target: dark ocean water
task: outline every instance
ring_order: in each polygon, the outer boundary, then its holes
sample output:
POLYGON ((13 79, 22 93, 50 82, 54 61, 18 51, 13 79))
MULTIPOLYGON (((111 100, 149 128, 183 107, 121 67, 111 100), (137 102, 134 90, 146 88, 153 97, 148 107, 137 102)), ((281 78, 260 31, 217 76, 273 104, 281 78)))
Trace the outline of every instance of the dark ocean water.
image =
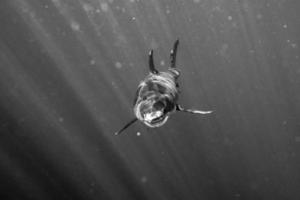
POLYGON ((75 0, 0 0, 0 199, 32 199, 36 200, 59 199, 173 200, 266 199, 300 199, 300 25, 300 0, 75 0), (180 39, 177 60, 181 74, 179 82, 181 89, 180 103, 186 107, 214 111, 212 115, 200 116, 181 113, 174 114, 162 128, 151 129, 140 123, 134 124, 121 135, 115 137, 114 133, 133 117, 132 103, 137 85, 148 73, 148 51, 153 48, 156 66, 160 71, 169 67, 169 52, 176 38, 180 39))

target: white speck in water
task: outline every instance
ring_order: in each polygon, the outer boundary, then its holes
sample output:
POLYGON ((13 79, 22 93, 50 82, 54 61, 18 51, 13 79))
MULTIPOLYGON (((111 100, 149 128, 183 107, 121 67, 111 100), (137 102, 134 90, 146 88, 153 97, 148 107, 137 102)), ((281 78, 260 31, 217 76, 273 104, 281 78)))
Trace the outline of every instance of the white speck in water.
POLYGON ((287 28, 287 24, 284 24, 283 27, 284 28, 286 29, 287 28))
POLYGON ((229 50, 229 45, 225 43, 223 44, 222 45, 220 51, 220 55, 226 57, 227 53, 228 48, 229 50))
POLYGON ((65 31, 62 31, 61 34, 64 38, 66 35, 67 35, 65 31))
POLYGON ((100 5, 101 9, 103 12, 107 12, 108 10, 108 4, 106 3, 101 3, 100 5))
POLYGON ((262 45, 260 44, 262 44, 262 40, 258 40, 258 42, 257 40, 258 44, 262 45))
POLYGON ((115 61, 115 66, 117 69, 121 69, 122 68, 122 64, 121 63, 117 61, 116 63, 115 61))
POLYGON ((116 89, 118 89, 118 87, 116 83, 115 82, 111 82, 112 87, 116 89))
POLYGON ((137 132, 137 136, 140 136, 142 134, 139 132, 137 132))
POLYGON ((132 21, 136 20, 136 17, 132 17, 132 19, 131 17, 132 21))
POLYGON ((64 120, 64 118, 63 117, 59 117, 58 121, 61 122, 65 121, 64 120))
POLYGON ((80 26, 78 22, 74 21, 73 22, 72 20, 71 25, 72 30, 77 31, 81 30, 80 29, 80 26))
POLYGON ((85 12, 92 12, 93 11, 93 7, 89 4, 85 3, 83 5, 83 10, 84 8, 85 12))
POLYGON ((236 198, 240 198, 242 196, 238 193, 234 195, 236 198))
MULTIPOLYGON (((20 123, 24 123, 25 122, 25 118, 20 118, 18 122, 20 123)), ((5 124, 6 124, 6 123, 5 122, 5 124)))
POLYGON ((161 66, 165 66, 165 61, 163 60, 161 60, 160 63, 161 66))
POLYGON ((96 63, 97 62, 93 59, 91 60, 90 61, 90 65, 95 65, 96 63))
POLYGON ((232 16, 228 16, 228 20, 230 21, 234 18, 232 16))
POLYGON ((148 180, 146 176, 142 176, 144 177, 141 177, 141 181, 142 183, 146 183, 148 180))
POLYGON ((256 17, 258 20, 261 20, 263 16, 261 15, 263 14, 257 14, 256 17))

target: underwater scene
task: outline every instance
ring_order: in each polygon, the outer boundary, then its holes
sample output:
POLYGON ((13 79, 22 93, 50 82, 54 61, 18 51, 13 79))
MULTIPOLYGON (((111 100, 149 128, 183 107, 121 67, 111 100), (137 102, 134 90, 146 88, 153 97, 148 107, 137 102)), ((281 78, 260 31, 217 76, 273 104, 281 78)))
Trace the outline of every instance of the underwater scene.
POLYGON ((0 200, 7 200, 153 200, 246 200, 300 200, 300 0, 0 0, 0 200))

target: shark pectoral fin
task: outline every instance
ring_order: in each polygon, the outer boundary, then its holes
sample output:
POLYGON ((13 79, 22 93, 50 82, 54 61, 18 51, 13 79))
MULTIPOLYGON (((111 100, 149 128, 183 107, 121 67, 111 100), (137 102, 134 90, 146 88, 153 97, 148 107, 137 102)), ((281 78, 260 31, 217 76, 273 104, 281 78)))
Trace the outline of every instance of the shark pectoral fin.
POLYGON ((135 118, 133 119, 129 122, 121 129, 117 132, 115 132, 115 135, 119 135, 126 129, 131 125, 137 121, 139 119, 135 118))
POLYGON ((177 104, 176 107, 176 109, 177 111, 186 112, 194 114, 209 114, 213 112, 214 111, 205 111, 190 109, 186 109, 182 107, 183 106, 177 104))
POLYGON ((190 109, 186 109, 185 112, 187 112, 195 114, 209 114, 213 112, 214 111, 206 111, 196 110, 190 109))

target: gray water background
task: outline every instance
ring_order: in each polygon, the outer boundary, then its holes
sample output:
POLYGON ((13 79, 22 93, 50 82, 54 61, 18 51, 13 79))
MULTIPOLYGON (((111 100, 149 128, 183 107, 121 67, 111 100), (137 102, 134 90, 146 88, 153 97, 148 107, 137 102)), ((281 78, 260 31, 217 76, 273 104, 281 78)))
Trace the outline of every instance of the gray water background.
POLYGON ((176 200, 209 199, 300 199, 300 61, 299 57, 300 33, 300 1, 293 0, 97 0, 1 0, 0 5, 0 199, 126 199, 176 200), (179 83, 181 88, 180 102, 184 107, 215 111, 211 116, 197 116, 186 113, 178 113, 172 116, 164 127, 151 130, 140 123, 133 124, 120 137, 113 134, 133 117, 132 103, 137 85, 148 73, 148 51, 153 48, 156 66, 160 71, 169 67, 169 52, 176 38, 180 39, 177 60, 181 74, 179 83))

